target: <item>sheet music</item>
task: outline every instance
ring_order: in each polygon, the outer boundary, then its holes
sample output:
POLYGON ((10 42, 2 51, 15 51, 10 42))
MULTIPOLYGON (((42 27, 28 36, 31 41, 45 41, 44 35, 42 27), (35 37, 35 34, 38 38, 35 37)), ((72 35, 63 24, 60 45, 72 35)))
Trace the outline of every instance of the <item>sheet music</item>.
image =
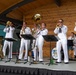
POLYGON ((4 38, 4 40, 13 41, 19 41, 17 39, 13 38, 4 38))

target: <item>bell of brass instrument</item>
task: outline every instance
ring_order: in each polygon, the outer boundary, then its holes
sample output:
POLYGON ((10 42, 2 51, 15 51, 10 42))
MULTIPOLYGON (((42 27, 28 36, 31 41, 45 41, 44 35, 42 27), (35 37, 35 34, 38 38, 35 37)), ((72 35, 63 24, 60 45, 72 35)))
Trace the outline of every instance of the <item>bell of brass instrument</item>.
POLYGON ((59 28, 61 26, 58 24, 57 23, 56 28, 59 28))
POLYGON ((36 23, 38 21, 41 20, 41 15, 39 14, 35 14, 32 18, 36 23))
POLYGON ((59 25, 56 25, 56 27, 59 27, 59 25))
POLYGON ((33 28, 32 31, 32 35, 36 38, 37 37, 37 33, 39 29, 40 31, 40 21, 42 18, 41 14, 35 14, 32 18, 34 21, 36 25, 36 29, 33 28))
POLYGON ((7 21, 6 24, 7 28, 11 23, 10 21, 7 21))

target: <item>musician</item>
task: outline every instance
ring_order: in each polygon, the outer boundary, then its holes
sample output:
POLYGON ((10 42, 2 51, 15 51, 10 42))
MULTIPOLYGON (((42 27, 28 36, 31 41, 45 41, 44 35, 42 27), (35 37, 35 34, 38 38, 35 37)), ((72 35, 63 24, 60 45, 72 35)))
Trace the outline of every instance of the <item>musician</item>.
MULTIPOLYGON (((74 40, 75 39, 75 35, 74 32, 71 32, 71 34, 68 38, 68 40, 74 40)), ((73 46, 68 46, 68 50, 69 49, 73 50, 73 46)))
MULTIPOLYGON (((13 34, 15 29, 13 26, 13 23, 9 21, 7 21, 6 26, 3 31, 6 33, 5 38, 13 38, 13 34)), ((13 42, 5 40, 4 43, 3 49, 2 52, 3 50, 3 55, 6 56, 6 51, 8 45, 9 48, 9 54, 8 55, 9 61, 12 57, 12 50, 13 42)))
POLYGON ((76 58, 76 37, 74 32, 71 32, 71 34, 68 38, 68 40, 73 40, 73 46, 70 46, 69 49, 74 50, 74 58, 76 58))
POLYGON ((59 39, 56 44, 57 52, 58 57, 57 62, 57 63, 61 63, 61 55, 60 50, 61 52, 61 47, 62 45, 64 56, 64 63, 67 64, 69 63, 68 57, 67 44, 67 35, 66 37, 67 29, 68 29, 67 26, 66 27, 63 23, 63 19, 60 19, 57 24, 56 29, 55 27, 54 33, 58 35, 59 39))
POLYGON ((74 40, 75 36, 75 33, 73 32, 71 32, 71 34, 68 38, 68 40, 74 40))
POLYGON ((23 25, 21 30, 20 31, 21 42, 20 47, 19 56, 19 60, 23 59, 22 58, 24 49, 26 50, 24 57, 25 62, 26 61, 28 56, 28 51, 30 44, 30 40, 27 40, 22 37, 21 34, 31 34, 31 29, 25 25, 28 23, 24 22, 23 21, 23 25))
POLYGON ((36 34, 37 28, 37 24, 34 24, 34 27, 32 29, 32 34, 34 37, 35 32, 36 34))
POLYGON ((40 29, 40 24, 34 24, 34 28, 32 28, 32 34, 35 39, 33 41, 32 46, 32 50, 35 46, 36 40, 35 40, 37 37, 37 33, 40 29))
MULTIPOLYGON (((42 35, 47 35, 48 34, 48 30, 46 28, 46 24, 44 23, 42 23, 41 28, 43 29, 39 30, 38 29, 36 41, 36 45, 34 45, 38 48, 39 54, 39 61, 42 62, 43 62, 43 52, 42 48, 43 48, 44 39, 42 35)), ((36 49, 34 49, 34 61, 36 61, 36 49)))

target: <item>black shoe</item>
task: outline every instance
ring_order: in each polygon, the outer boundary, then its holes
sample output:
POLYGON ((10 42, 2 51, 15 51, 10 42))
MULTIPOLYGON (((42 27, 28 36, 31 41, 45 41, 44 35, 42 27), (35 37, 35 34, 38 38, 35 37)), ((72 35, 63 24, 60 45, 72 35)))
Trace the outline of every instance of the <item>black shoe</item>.
POLYGON ((69 64, 69 62, 65 62, 65 64, 69 64))
POLYGON ((26 59, 24 59, 24 61, 29 61, 26 59))
POLYGON ((73 57, 76 58, 76 55, 73 57))
POLYGON ((9 58, 9 60, 10 62, 12 58, 9 58))
POLYGON ((43 61, 39 61, 39 64, 43 64, 44 65, 43 61))
POLYGON ((60 63, 62 62, 57 62, 56 60, 56 63, 60 63))
POLYGON ((43 61, 39 61, 39 63, 43 63, 43 61))

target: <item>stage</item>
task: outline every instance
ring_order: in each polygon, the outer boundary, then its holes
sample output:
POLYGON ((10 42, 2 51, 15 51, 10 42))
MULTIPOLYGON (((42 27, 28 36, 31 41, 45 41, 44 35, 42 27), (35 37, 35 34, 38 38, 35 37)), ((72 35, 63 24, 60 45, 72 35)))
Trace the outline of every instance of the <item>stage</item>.
MULTIPOLYGON (((24 65, 23 60, 21 63, 17 63, 15 64, 16 59, 13 59, 9 62, 5 63, 5 59, 2 61, 0 61, 0 75, 3 75, 1 74, 6 75, 18 75, 16 74, 21 75, 76 75, 76 61, 70 61, 69 64, 64 64, 64 62, 58 64, 52 65, 52 64, 49 66, 45 63, 49 62, 48 58, 45 58, 44 63, 45 64, 33 64, 29 65, 29 62, 25 64, 24 65)), ((55 59, 54 62, 56 61, 55 59)))

